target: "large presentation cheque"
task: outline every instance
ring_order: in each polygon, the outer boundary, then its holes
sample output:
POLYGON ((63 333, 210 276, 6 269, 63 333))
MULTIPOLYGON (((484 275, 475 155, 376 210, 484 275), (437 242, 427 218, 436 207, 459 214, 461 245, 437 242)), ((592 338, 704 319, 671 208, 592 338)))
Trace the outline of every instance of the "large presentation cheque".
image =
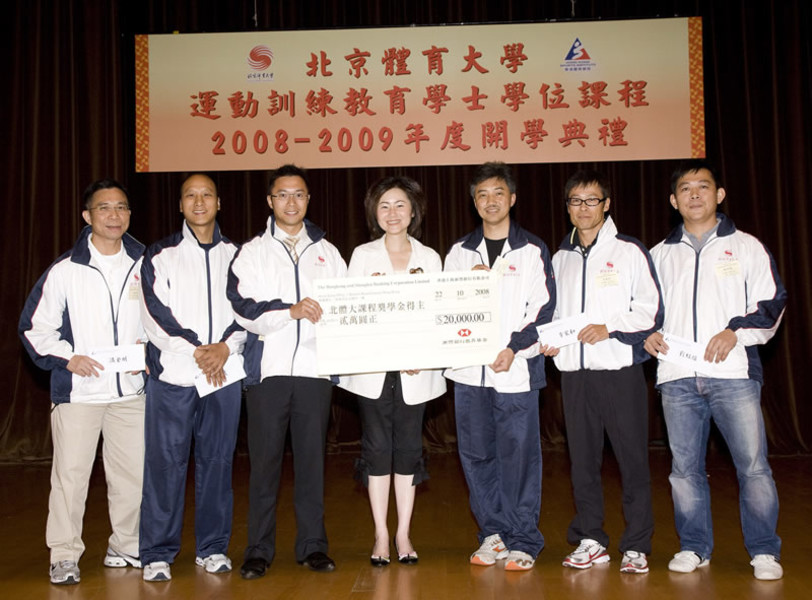
POLYGON ((315 280, 315 297, 323 309, 323 316, 316 328, 318 374, 327 375, 468 366, 490 364, 499 352, 499 274, 485 271, 465 271, 315 280))

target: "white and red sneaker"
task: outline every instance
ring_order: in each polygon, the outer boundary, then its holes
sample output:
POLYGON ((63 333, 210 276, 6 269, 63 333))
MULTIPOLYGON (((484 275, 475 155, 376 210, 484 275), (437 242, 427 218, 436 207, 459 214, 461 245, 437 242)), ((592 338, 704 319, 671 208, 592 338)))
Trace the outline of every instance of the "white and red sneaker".
POLYGON ((605 547, 595 540, 586 538, 588 539, 582 539, 577 549, 566 557, 563 562, 563 566, 580 569, 585 569, 589 568, 594 564, 600 564, 608 562, 610 559, 605 547))

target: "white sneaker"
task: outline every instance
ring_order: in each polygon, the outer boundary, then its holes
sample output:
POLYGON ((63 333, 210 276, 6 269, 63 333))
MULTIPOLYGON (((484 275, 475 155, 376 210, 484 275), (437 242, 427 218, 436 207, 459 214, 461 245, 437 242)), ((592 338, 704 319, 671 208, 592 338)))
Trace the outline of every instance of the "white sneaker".
POLYGON ((522 551, 512 550, 507 553, 505 568, 506 571, 523 571, 532 569, 534 565, 535 559, 530 555, 522 551))
POLYGON ((60 585, 75 584, 80 583, 80 571, 75 561, 69 560, 64 560, 50 564, 49 573, 51 583, 60 585))
POLYGON ((620 571, 624 573, 641 574, 649 573, 649 569, 646 554, 632 550, 627 550, 623 556, 621 564, 620 571))
POLYGON ((103 563, 105 567, 117 568, 121 568, 129 566, 136 568, 141 568, 142 566, 140 560, 136 557, 131 556, 124 553, 118 552, 109 547, 108 548, 103 563))
POLYGON ((756 579, 763 580, 777 580, 783 578, 783 569, 781 565, 773 555, 765 554, 759 554, 754 556, 750 564, 754 569, 754 575, 756 579))
POLYGON ((198 556, 195 560, 196 565, 205 568, 206 572, 211 573, 224 573, 232 570, 232 564, 230 559, 224 554, 213 554, 203 558, 198 556))
POLYGON ((585 569, 589 568, 594 564, 600 564, 608 562, 610 559, 605 547, 595 540, 587 538, 581 540, 579 545, 576 550, 568 555, 563 561, 562 566, 580 569, 585 569))
POLYGON ((703 567, 708 565, 710 561, 709 559, 705 559, 695 552, 686 550, 676 553, 668 565, 669 571, 684 573, 690 573, 694 571, 699 567, 703 567))
POLYGON ((161 561, 148 563, 144 568, 143 573, 143 577, 144 581, 153 582, 162 582, 171 580, 171 575, 170 566, 167 562, 161 561))
POLYGON ((492 534, 484 539, 478 550, 473 553, 470 558, 470 563, 474 565, 483 566, 490 566, 494 564, 496 560, 504 559, 508 556, 508 552, 499 534, 492 534))

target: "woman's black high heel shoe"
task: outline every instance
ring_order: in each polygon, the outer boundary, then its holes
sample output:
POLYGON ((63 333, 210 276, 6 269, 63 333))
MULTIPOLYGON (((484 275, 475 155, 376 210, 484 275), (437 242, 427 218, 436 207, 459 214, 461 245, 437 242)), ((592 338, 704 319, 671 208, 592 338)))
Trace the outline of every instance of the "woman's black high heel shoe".
POLYGON ((407 554, 402 554, 399 552, 396 537, 393 540, 395 550, 398 557, 398 561, 403 564, 410 565, 417 564, 418 560, 417 552, 413 550, 407 554))
POLYGON ((390 563, 390 556, 374 555, 374 554, 370 556, 370 564, 374 567, 387 567, 390 563))
POLYGON ((387 567, 390 563, 390 557, 370 555, 370 561, 371 565, 375 567, 387 567))

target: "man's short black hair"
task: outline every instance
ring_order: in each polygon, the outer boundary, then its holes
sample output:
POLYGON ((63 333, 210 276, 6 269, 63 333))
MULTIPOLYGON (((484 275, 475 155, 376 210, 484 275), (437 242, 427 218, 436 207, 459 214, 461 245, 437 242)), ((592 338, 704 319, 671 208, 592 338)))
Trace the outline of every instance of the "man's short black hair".
POLYGON ((119 189, 125 196, 129 205, 129 196, 125 187, 117 181, 113 179, 101 179, 93 182, 84 190, 82 200, 85 210, 91 209, 92 197, 98 191, 106 189, 119 189))
POLYGON ((585 187, 593 184, 598 186, 601 190, 601 194, 604 199, 611 197, 611 192, 608 180, 603 174, 595 170, 579 170, 570 177, 565 184, 564 193, 565 201, 569 198, 573 189, 580 187, 585 187))
POLYGON ((268 188, 268 194, 270 195, 276 180, 283 177, 288 177, 295 176, 299 177, 303 180, 308 191, 310 187, 305 169, 292 164, 287 164, 280 167, 275 170, 271 171, 268 188))
POLYGON ((470 181, 470 194, 474 199, 476 187, 482 182, 492 178, 498 178, 504 180, 508 187, 510 194, 516 194, 516 183, 511 170, 509 166, 503 162, 487 162, 477 167, 470 181))
POLYGON ((688 173, 695 173, 702 169, 708 170, 717 188, 723 187, 720 177, 716 169, 711 163, 704 159, 689 159, 680 163, 673 173, 671 179, 671 190, 672 194, 676 194, 677 185, 680 179, 688 173))

